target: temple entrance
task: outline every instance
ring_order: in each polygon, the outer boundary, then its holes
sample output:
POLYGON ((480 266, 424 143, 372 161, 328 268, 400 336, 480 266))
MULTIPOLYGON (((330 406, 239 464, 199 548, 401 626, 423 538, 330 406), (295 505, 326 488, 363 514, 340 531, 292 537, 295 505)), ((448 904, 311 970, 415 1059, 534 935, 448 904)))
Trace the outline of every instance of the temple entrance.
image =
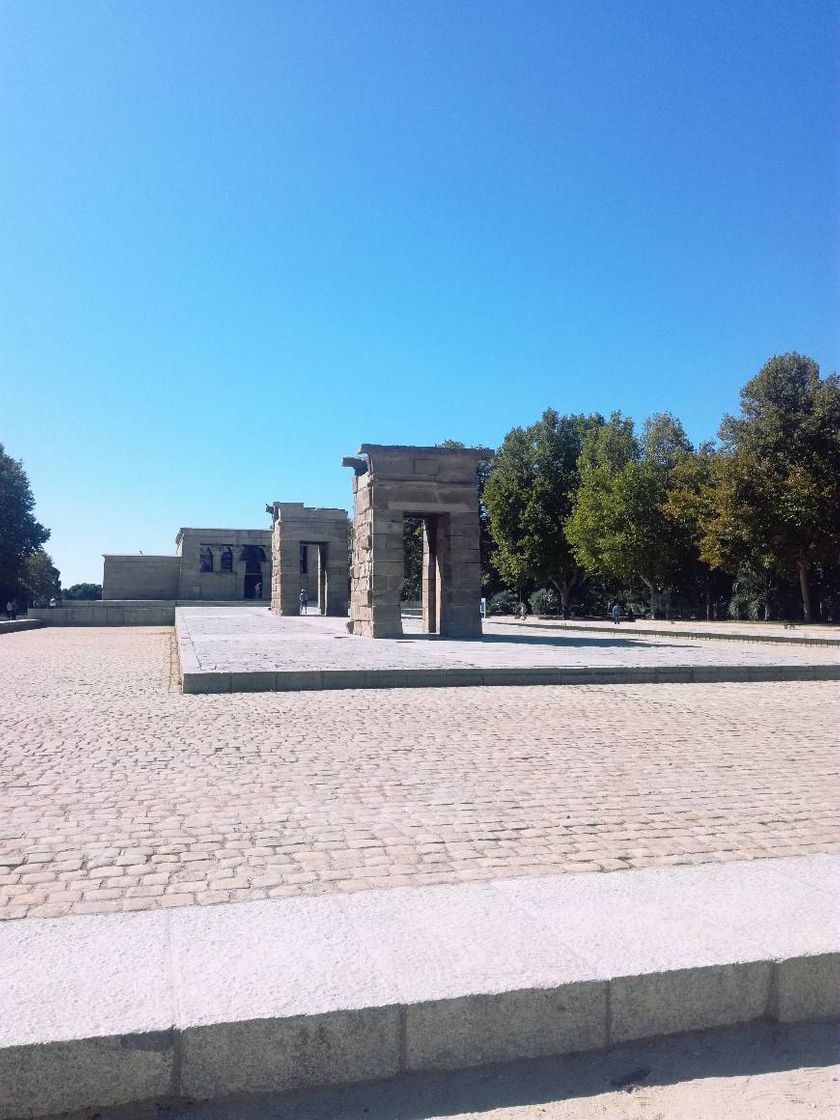
POLYGON ((244 599, 260 599, 263 597, 261 564, 257 560, 249 559, 246 563, 244 578, 244 599))
POLYGON ((301 587, 306 589, 308 596, 308 610, 326 615, 329 598, 329 579, 328 542, 304 541, 300 544, 301 556, 301 587))

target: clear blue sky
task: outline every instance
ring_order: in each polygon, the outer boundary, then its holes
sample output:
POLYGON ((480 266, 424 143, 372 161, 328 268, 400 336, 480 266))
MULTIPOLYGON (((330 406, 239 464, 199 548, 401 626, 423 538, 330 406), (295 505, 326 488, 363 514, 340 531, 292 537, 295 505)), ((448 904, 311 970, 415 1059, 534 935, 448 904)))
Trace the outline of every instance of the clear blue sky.
POLYGON ((350 506, 350 476, 338 463, 362 441, 433 443, 449 437, 496 446, 511 426, 533 422, 549 404, 562 411, 624 410, 640 421, 653 410, 672 409, 696 441, 713 435, 722 412, 736 408, 738 388, 773 353, 796 349, 814 356, 825 372, 838 367, 835 95, 837 5, 822 0, 717 2, 424 0, 416 3, 299 0, 6 2, 0 11, 0 439, 25 464, 64 584, 101 578, 101 552, 171 552, 180 525, 262 527, 267 500, 350 506))

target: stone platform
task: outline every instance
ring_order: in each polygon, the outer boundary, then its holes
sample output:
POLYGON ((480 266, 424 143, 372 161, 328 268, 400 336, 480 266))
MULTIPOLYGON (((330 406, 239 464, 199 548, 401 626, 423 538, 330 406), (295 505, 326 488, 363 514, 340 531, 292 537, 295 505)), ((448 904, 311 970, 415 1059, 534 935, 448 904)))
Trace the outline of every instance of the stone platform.
POLYGON ((444 639, 420 633, 417 619, 403 618, 403 638, 371 640, 349 635, 342 619, 314 615, 277 618, 264 607, 199 606, 176 608, 176 633, 183 692, 188 693, 489 685, 679 683, 840 680, 840 647, 810 648, 794 644, 766 646, 747 641, 698 641, 673 635, 636 635, 628 628, 616 627, 610 634, 562 632, 511 623, 485 622, 483 638, 471 641, 444 639))
POLYGON ((723 865, 365 892, 358 895, 280 900, 158 912, 6 923, 0 931, 0 1113, 13 1118, 171 1098, 208 1099, 392 1077, 402 1072, 451 1069, 605 1048, 614 1044, 771 1018, 786 1023, 820 1020, 840 1013, 840 944, 837 893, 840 857, 816 856, 723 865))
POLYGON ((25 617, 13 620, 0 619, 0 635, 35 629, 37 629, 45 625, 42 621, 33 617, 25 617))

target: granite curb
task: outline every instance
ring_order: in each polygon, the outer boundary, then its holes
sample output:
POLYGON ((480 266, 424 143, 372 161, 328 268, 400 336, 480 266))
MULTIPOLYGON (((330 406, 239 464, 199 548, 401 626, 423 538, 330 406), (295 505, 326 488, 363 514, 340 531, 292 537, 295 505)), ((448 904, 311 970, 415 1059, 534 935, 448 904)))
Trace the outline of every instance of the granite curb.
POLYGON ((358 669, 215 671, 201 669, 190 642, 179 637, 178 650, 182 689, 185 694, 356 689, 560 685, 755 683, 789 681, 840 680, 840 664, 782 665, 583 667, 467 667, 358 669))
POLYGON ((518 620, 516 625, 542 630, 572 631, 578 633, 608 633, 614 636, 622 632, 643 637, 731 641, 791 645, 840 647, 840 638, 830 636, 824 637, 817 635, 805 636, 794 634, 764 634, 746 631, 728 633, 724 629, 711 631, 675 629, 671 631, 646 627, 642 624, 624 619, 618 628, 614 623, 589 623, 579 625, 571 621, 553 621, 547 617, 539 616, 539 621, 518 620))
POLYGON ((0 620, 0 635, 40 628, 46 625, 44 622, 36 618, 23 618, 12 620, 0 620))
POLYGON ((840 857, 817 856, 768 861, 363 892, 356 895, 276 900, 117 915, 23 920, 0 927, 0 1114, 13 1119, 173 1098, 212 1099, 248 1092, 282 1091, 604 1048, 617 1043, 764 1019, 797 1023, 840 1014, 840 942, 836 903, 840 857))

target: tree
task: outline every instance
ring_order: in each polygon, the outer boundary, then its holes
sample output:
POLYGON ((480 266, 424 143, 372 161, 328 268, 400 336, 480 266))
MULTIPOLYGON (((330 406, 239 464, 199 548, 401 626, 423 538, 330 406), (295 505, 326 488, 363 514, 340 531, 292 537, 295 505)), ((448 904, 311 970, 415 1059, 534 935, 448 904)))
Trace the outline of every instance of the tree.
POLYGON ((680 528, 686 539, 691 540, 692 548, 686 555, 684 570, 677 575, 681 591, 705 611, 706 619, 716 618, 730 599, 733 591, 732 576, 706 562, 701 555, 702 524, 706 505, 713 490, 713 483, 716 467, 716 452, 711 442, 706 441, 696 451, 679 456, 670 472, 667 493, 663 508, 667 516, 680 528))
POLYGON ((822 379, 816 362, 795 352, 773 357, 740 391, 741 415, 724 417, 719 432, 721 447, 714 460, 710 478, 701 486, 697 503, 701 557, 714 566, 736 573, 745 563, 755 570, 769 569, 784 577, 798 580, 805 622, 812 617, 810 577, 813 567, 836 564, 840 551, 840 378, 834 373, 822 379))
POLYGON ((580 479, 572 513, 566 524, 566 533, 578 562, 592 574, 629 583, 640 582, 647 590, 652 616, 657 614, 662 593, 671 585, 690 552, 690 538, 678 523, 668 517, 664 508, 672 472, 693 451, 680 422, 668 413, 657 414, 646 422, 641 439, 636 437, 632 420, 614 412, 609 422, 589 433, 579 459, 580 479))
POLYGON ((39 548, 28 556, 25 561, 21 581, 29 602, 33 605, 38 605, 60 595, 60 572, 54 565, 50 556, 43 548, 39 548))
POLYGON ((48 540, 50 533, 33 517, 34 500, 28 479, 21 463, 7 455, 0 443, 0 596, 4 601, 9 596, 17 594, 22 583, 27 559, 48 540))
POLYGON ((527 428, 515 427, 506 436, 490 467, 483 494, 495 547, 492 562, 503 579, 521 590, 529 584, 548 584, 558 592, 564 616, 569 613, 572 592, 583 574, 570 546, 565 530, 578 482, 578 461, 586 436, 604 424, 600 415, 562 415, 548 408, 536 423, 527 428))
POLYGON ((102 596, 102 585, 93 583, 86 583, 84 582, 73 585, 62 592, 63 598, 73 600, 101 600, 102 596))

